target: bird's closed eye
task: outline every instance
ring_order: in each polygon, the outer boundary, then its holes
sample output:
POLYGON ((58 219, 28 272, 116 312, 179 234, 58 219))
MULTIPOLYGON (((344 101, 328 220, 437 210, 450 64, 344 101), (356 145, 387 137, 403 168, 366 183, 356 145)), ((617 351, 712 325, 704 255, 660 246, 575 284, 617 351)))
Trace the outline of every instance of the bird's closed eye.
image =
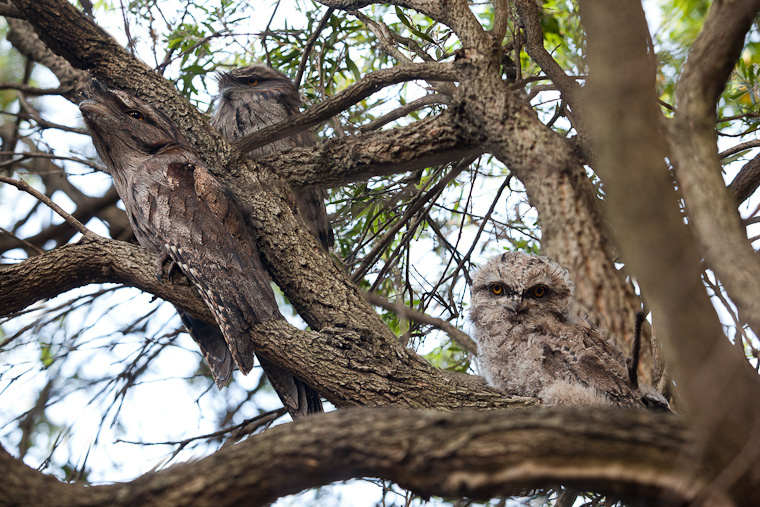
POLYGON ((495 283, 494 283, 490 285, 490 290, 493 294, 498 296, 503 294, 504 292, 504 288, 501 284, 495 283))
POLYGON ((145 117, 142 112, 141 112, 137 110, 129 110, 124 113, 126 114, 132 118, 136 120, 141 121, 145 120, 145 117))
POLYGON ((537 285, 529 290, 529 293, 531 297, 539 299, 545 297, 548 292, 548 288, 544 285, 537 285))

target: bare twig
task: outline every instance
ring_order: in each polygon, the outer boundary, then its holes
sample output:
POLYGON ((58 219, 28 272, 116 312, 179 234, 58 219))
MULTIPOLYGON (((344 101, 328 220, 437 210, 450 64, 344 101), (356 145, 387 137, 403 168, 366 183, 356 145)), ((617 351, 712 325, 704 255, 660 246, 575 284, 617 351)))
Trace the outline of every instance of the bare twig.
POLYGON ((630 358, 629 357, 628 370, 629 378, 631 385, 634 389, 638 389, 638 370, 640 355, 641 336, 642 328, 645 318, 645 313, 641 311, 636 312, 634 335, 630 358))
POLYGON ((21 83, 5 82, 0 82, 0 89, 13 89, 21 91, 27 94, 36 96, 41 95, 58 95, 70 91, 71 87, 45 88, 39 88, 21 83))
POLYGON ((477 345, 471 337, 443 319, 433 317, 397 302, 392 302, 377 294, 370 292, 362 291, 362 294, 369 303, 386 309, 395 312, 399 317, 420 323, 430 325, 447 333, 449 337, 467 351, 473 354, 477 354, 477 345))
POLYGON ((300 88, 300 85, 309 55, 315 45, 316 41, 332 15, 335 9, 331 7, 327 9, 327 10, 312 34, 309 38, 306 45, 303 50, 303 55, 302 55, 294 82, 295 82, 296 88, 300 88))
POLYGON ((3 176, 0 176, 0 182, 6 183, 16 187, 20 190, 26 192, 45 204, 59 215, 68 223, 82 234, 84 238, 93 239, 100 237, 85 227, 81 222, 68 213, 46 196, 23 181, 3 176))

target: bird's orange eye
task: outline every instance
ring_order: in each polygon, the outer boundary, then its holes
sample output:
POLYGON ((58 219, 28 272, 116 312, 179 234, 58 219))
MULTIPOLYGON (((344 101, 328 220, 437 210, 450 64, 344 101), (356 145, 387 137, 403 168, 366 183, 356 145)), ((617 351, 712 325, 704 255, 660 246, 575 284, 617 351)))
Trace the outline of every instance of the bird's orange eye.
POLYGON ((253 86, 258 84, 259 80, 255 78, 251 77, 247 79, 247 84, 253 86))
POLYGON ((540 298, 544 297, 547 293, 548 290, 546 286, 542 285, 537 285, 531 289, 531 295, 536 298, 540 298))
POLYGON ((143 121, 145 119, 144 115, 140 111, 134 110, 128 110, 130 111, 126 111, 126 114, 132 118, 139 121, 143 121))
POLYGON ((498 296, 499 295, 503 294, 504 290, 503 286, 497 283, 493 283, 495 284, 491 284, 490 289, 493 294, 498 296))

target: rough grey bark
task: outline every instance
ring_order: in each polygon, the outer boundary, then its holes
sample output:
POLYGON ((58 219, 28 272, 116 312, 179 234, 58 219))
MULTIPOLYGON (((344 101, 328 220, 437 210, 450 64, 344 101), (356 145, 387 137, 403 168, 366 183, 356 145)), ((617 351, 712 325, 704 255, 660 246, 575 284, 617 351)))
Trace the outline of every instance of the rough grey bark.
MULTIPOLYGON (((359 405, 396 405, 454 410, 460 408, 492 408, 529 405, 533 400, 508 398, 501 392, 489 387, 478 377, 439 370, 400 345, 397 341, 378 342, 344 327, 329 328, 322 332, 302 331, 283 322, 258 326, 252 336, 255 347, 269 359, 291 371, 296 371, 336 406, 359 405)), ((158 256, 134 245, 118 241, 99 239, 61 247, 0 270, 0 315, 10 315, 31 305, 38 301, 90 283, 120 283, 139 288, 171 302, 181 309, 210 323, 215 322, 208 308, 187 279, 178 274, 160 281, 155 277, 158 256)))
MULTIPOLYGON (((443 412, 363 408, 330 413, 270 429, 234 446, 224 448, 204 459, 148 474, 129 483, 86 487, 76 484, 63 484, 22 464, 0 449, 0 467, 6 487, 0 490, 0 502, 4 505, 110 506, 209 506, 264 505, 285 494, 295 493, 309 487, 358 476, 376 477, 391 480, 421 495, 488 497, 513 494, 550 482, 606 492, 617 497, 650 505, 685 505, 698 498, 710 484, 681 465, 696 457, 688 432, 681 427, 674 416, 658 416, 638 411, 565 409, 545 409, 538 411, 443 412)), ((731 505, 719 497, 711 506, 731 505)))

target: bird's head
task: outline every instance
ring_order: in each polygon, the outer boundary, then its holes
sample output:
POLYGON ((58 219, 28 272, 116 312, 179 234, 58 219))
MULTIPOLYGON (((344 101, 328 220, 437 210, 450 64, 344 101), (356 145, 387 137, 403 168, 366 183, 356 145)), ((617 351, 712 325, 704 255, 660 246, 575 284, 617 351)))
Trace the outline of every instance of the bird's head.
POLYGON ((295 101, 294 105, 289 103, 294 109, 298 109, 298 94, 296 86, 284 73, 261 64, 256 64, 250 66, 234 69, 228 72, 222 72, 217 75, 220 101, 235 101, 251 95, 265 95, 273 99, 295 101))
POLYGON ((529 315, 549 314, 566 316, 574 293, 574 286, 565 269, 549 259, 519 252, 508 252, 487 261, 473 276, 470 318, 476 324, 486 312, 490 318, 498 317, 507 321, 529 315))
POLYGON ((112 174, 134 168, 146 159, 174 148, 185 145, 184 139, 172 121, 163 113, 146 102, 120 90, 110 90, 95 80, 86 93, 87 99, 81 102, 79 107, 98 153, 112 174))

